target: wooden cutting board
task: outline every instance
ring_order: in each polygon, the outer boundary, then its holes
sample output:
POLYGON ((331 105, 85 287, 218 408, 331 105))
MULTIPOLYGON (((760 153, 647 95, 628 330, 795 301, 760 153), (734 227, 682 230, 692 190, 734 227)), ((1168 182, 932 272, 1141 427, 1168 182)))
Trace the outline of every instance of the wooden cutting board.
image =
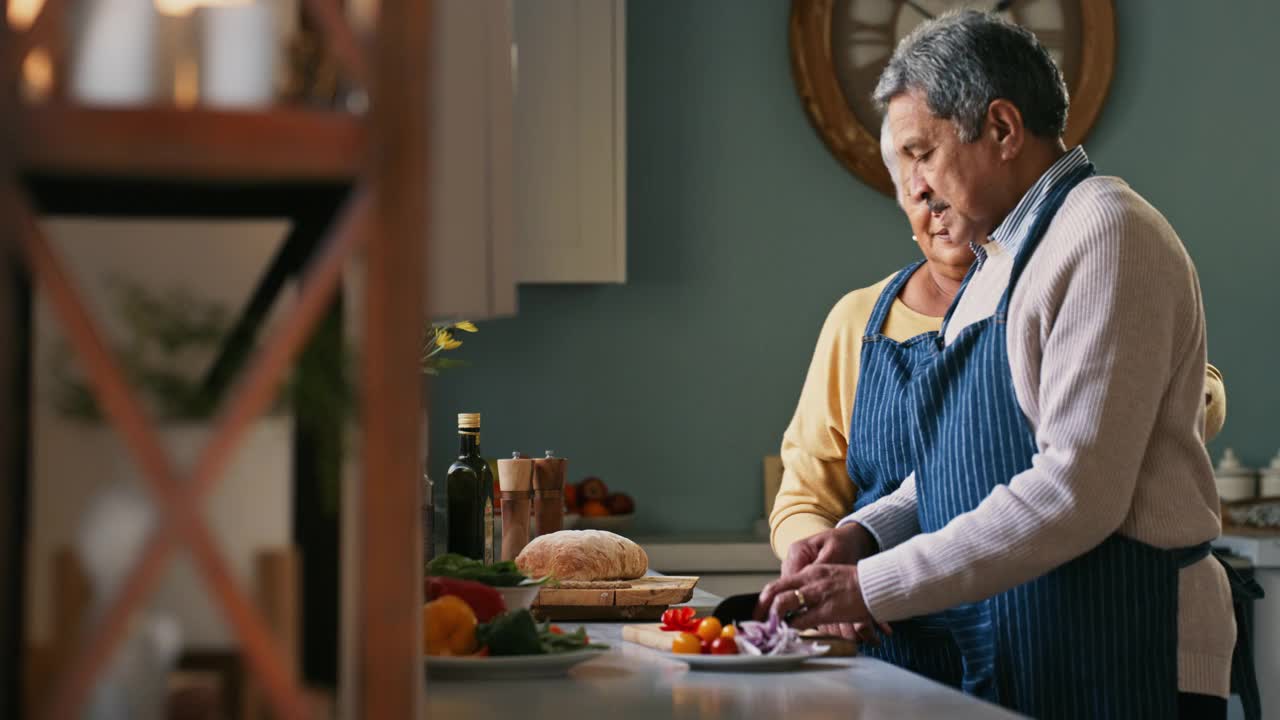
MULTIPOLYGON (((660 630, 662 624, 645 624, 643 625, 625 625, 622 630, 623 640, 670 653, 673 639, 677 633, 660 630)), ((858 655, 856 643, 836 637, 819 636, 815 631, 806 631, 801 634, 807 639, 811 639, 826 645, 831 646, 826 657, 851 657, 858 655)))
POLYGON ((542 587, 531 609, 537 616, 552 620, 657 620, 668 606, 689 601, 699 578, 695 576, 647 576, 627 581, 612 581, 595 583, 583 582, 574 583, 569 587, 542 587))

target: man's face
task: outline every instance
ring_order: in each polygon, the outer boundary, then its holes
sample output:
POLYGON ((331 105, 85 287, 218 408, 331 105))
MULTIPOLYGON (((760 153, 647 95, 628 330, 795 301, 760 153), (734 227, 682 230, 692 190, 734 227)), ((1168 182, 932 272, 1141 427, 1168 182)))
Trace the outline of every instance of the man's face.
POLYGON ((1008 179, 1001 176, 1010 172, 1008 165, 1000 161, 1000 147, 989 134, 983 132, 975 142, 960 142, 953 122, 933 116, 922 93, 913 91, 895 96, 889 104, 887 117, 894 141, 904 184, 905 206, 920 202, 928 203, 933 224, 947 227, 955 240, 983 240, 1003 218, 997 188, 1008 179))

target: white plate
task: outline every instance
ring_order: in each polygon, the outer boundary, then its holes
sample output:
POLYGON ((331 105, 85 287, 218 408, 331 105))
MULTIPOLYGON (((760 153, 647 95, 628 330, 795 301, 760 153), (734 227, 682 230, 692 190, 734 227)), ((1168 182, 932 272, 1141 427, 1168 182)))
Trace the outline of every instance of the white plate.
POLYGON ((574 666, 609 652, 601 649, 587 649, 554 654, 496 657, 460 657, 426 656, 424 660, 427 674, 436 679, 471 680, 513 680, 564 676, 574 666))
POLYGON ((664 653, 666 657, 689 664, 691 670, 734 672, 768 672, 793 669, 798 667, 808 660, 820 658, 821 655, 803 653, 778 655, 750 655, 746 654, 728 655, 703 655, 664 653))

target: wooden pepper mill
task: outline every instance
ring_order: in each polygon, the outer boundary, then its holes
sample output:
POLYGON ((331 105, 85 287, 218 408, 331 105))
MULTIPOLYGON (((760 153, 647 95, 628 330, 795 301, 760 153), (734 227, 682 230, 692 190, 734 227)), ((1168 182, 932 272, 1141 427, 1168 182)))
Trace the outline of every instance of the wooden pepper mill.
POLYGON ((511 459, 501 459, 497 460, 501 501, 502 535, 500 559, 504 561, 514 559, 530 540, 531 509, 532 497, 532 482, 534 463, 533 459, 522 458, 517 451, 511 459))
POLYGON ((552 451, 548 450, 545 457, 533 461, 534 465, 533 478, 535 535, 539 536, 563 530, 564 510, 563 488, 565 480, 567 460, 554 457, 552 451))

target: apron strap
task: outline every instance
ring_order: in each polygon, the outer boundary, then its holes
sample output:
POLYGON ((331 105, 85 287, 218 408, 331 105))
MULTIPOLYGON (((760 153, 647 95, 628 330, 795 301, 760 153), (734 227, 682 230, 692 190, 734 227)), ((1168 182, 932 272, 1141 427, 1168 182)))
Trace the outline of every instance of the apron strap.
POLYGON ((877 336, 882 334, 884 325, 892 305, 903 288, 914 272, 926 262, 922 259, 909 264, 896 274, 879 296, 865 327, 863 342, 870 342, 877 336))
POLYGON ((1213 554, 1225 571, 1231 588, 1237 632, 1237 640, 1233 652, 1231 671, 1231 691, 1240 695, 1246 720, 1261 720, 1261 700, 1256 675, 1252 645, 1252 632, 1246 607, 1247 602, 1264 598, 1265 592, 1253 578, 1244 578, 1227 562, 1222 553, 1214 549, 1213 554))
POLYGON ((1044 235, 1048 225, 1054 218, 1064 199, 1079 183, 1095 174, 1095 166, 1090 162, 1081 166, 1058 181, 1052 190, 1033 211, 1036 216, 1023 244, 1018 248, 1008 282, 995 314, 996 322, 1004 322, 1011 296, 1018 280, 1044 235), (1041 207, 1053 207, 1053 212, 1040 212, 1041 207))

